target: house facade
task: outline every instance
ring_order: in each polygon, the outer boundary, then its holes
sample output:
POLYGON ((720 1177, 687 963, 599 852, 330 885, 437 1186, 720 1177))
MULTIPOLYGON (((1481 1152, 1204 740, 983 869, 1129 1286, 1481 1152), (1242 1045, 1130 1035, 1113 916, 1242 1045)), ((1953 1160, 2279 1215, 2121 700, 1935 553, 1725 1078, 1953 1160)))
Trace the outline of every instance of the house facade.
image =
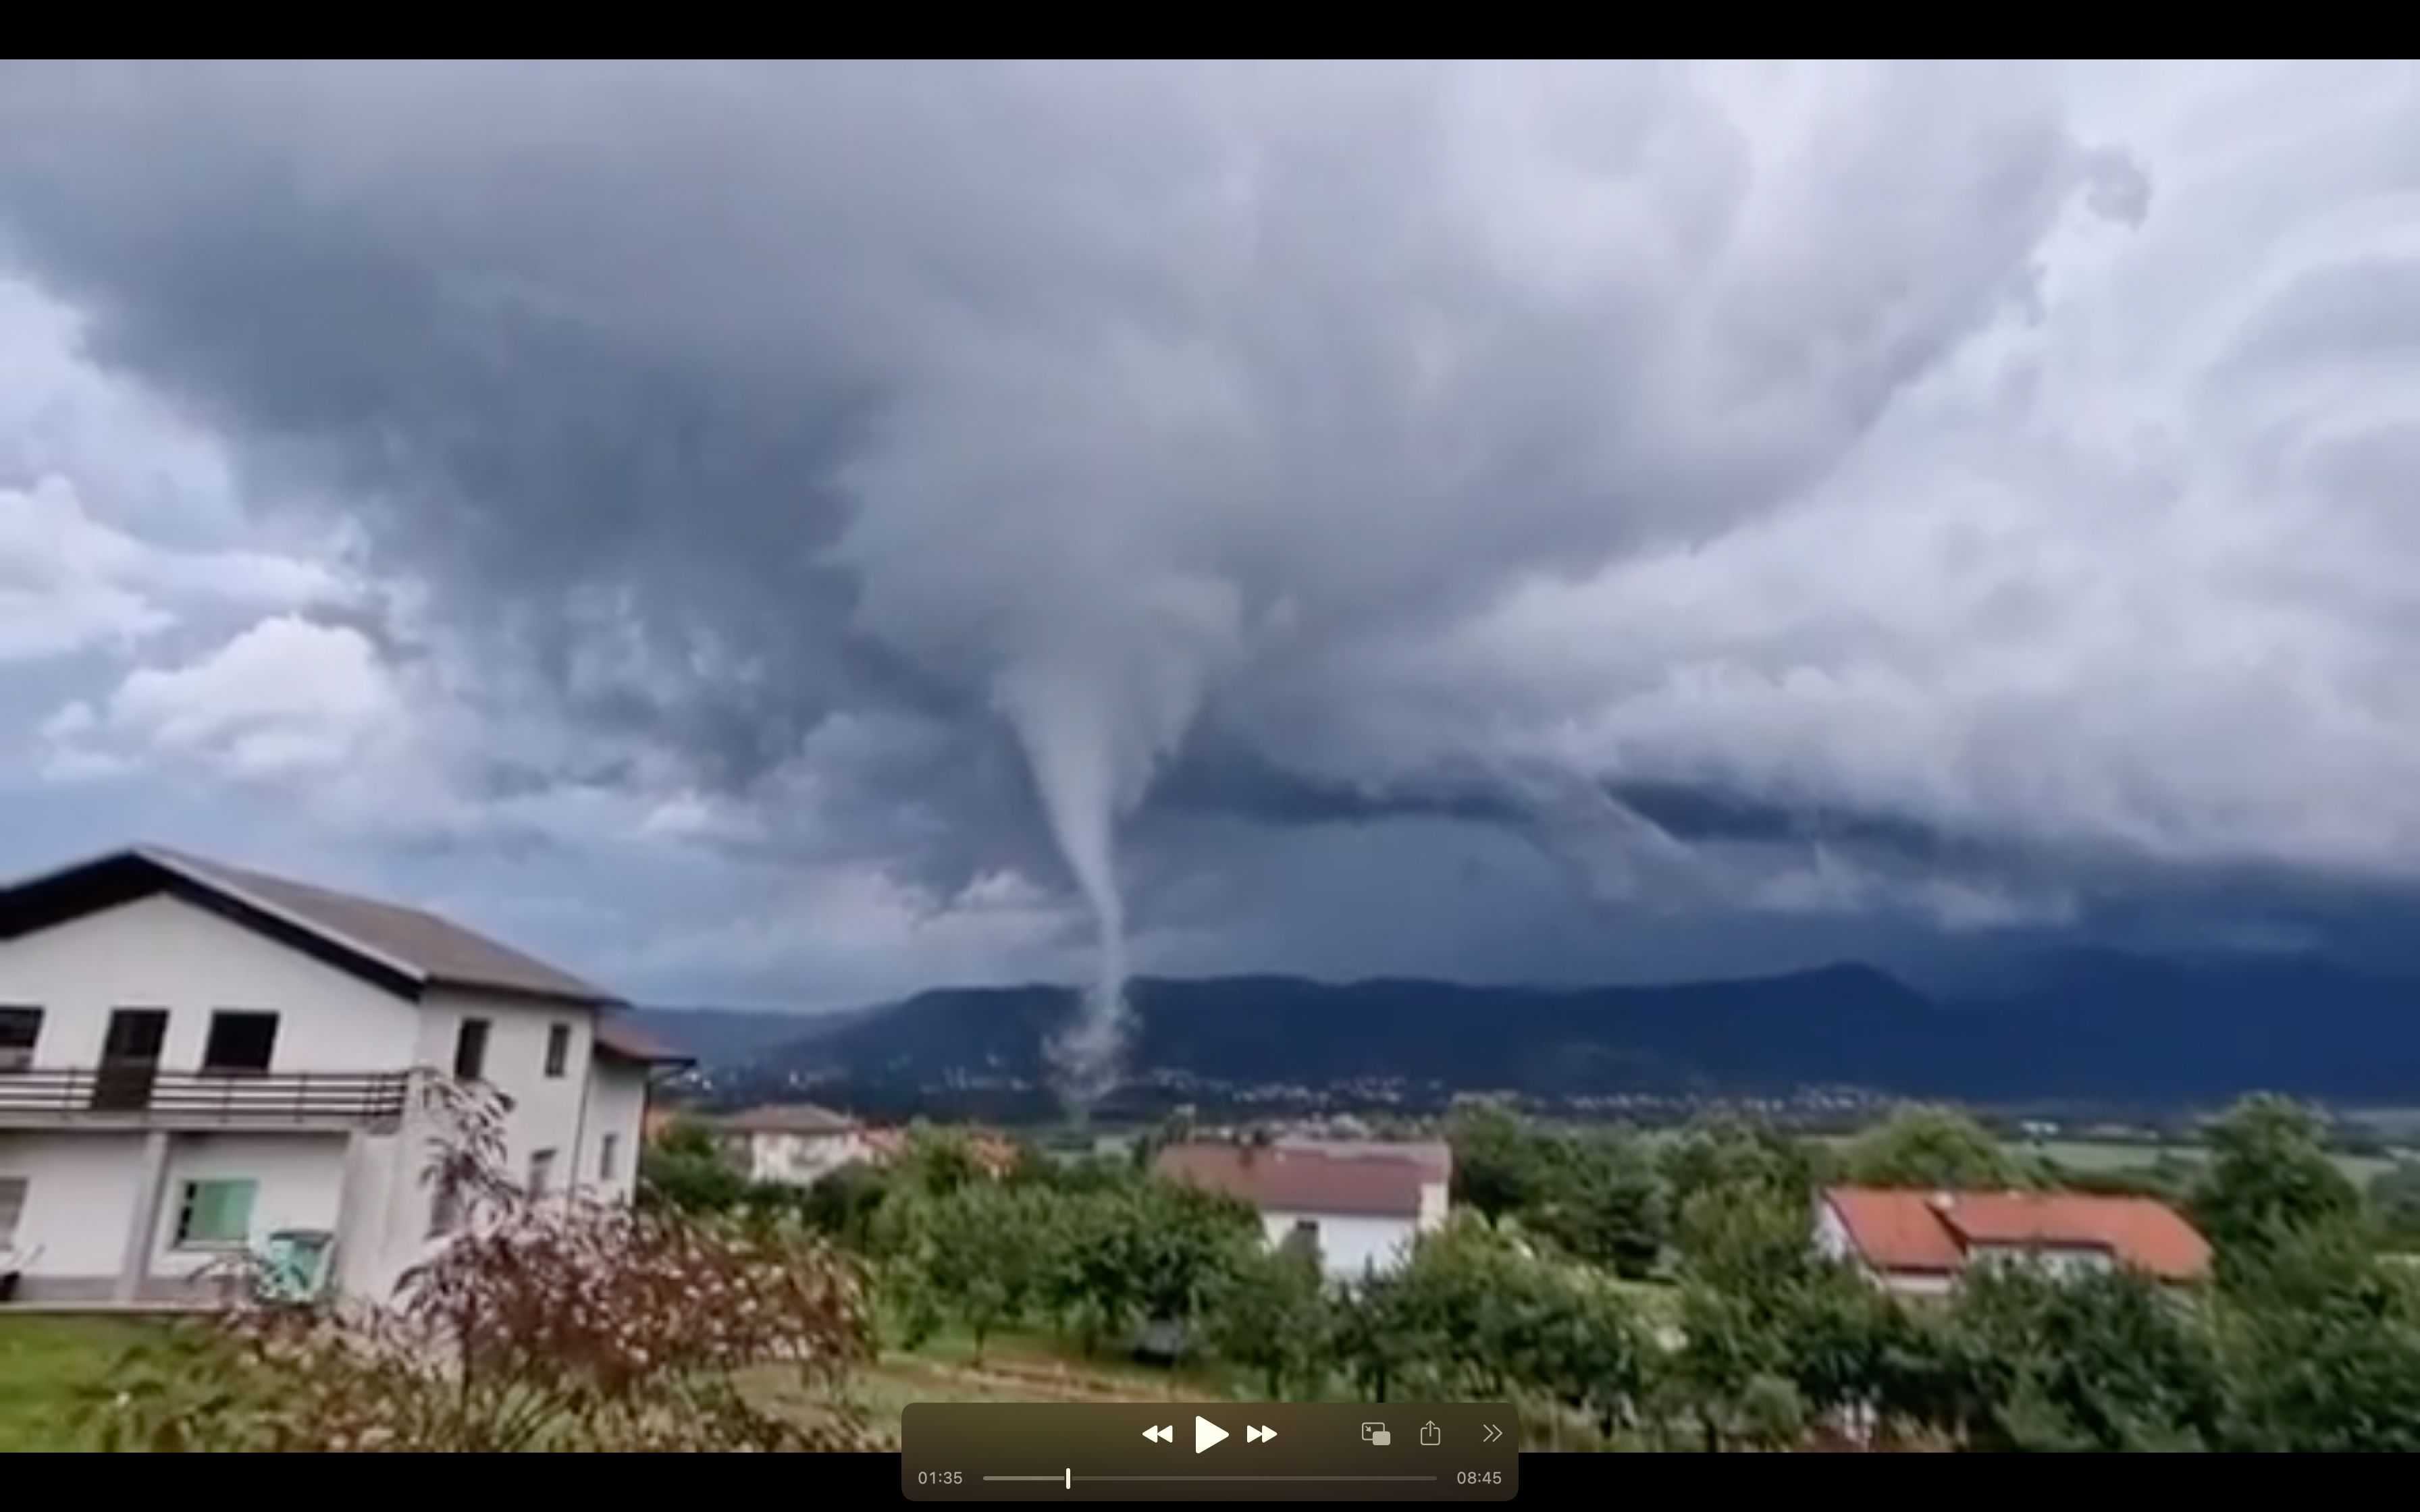
POLYGON ((212 1263, 237 1250, 285 1260, 311 1283, 378 1297, 450 1233, 454 1222, 422 1178, 434 1128, 411 1089, 415 1072, 479 1080, 506 1099, 506 1160, 534 1191, 581 1191, 627 1200, 633 1188, 651 1071, 673 1059, 614 1022, 612 995, 566 973, 429 914, 171 852, 137 848, 15 884, 0 894, 0 1273, 13 1273, 18 1301, 195 1301, 212 1263))
POLYGON ((762 1105, 710 1120, 728 1160, 752 1180, 809 1186, 850 1164, 877 1164, 876 1148, 864 1125, 852 1116, 804 1103, 762 1105))
POLYGON ((1266 1242, 1274 1248, 1297 1236, 1316 1245, 1325 1273, 1345 1283, 1403 1266, 1419 1236, 1445 1227, 1452 1168, 1450 1148, 1441 1144, 1285 1140, 1266 1144, 1194 1141, 1169 1145, 1156 1154, 1154 1170, 1164 1179, 1183 1181, 1248 1201, 1260 1215, 1266 1242))
POLYGON ((2129 1267, 2170 1285, 2190 1285, 2208 1277, 2211 1256, 2207 1241, 2176 1211, 2151 1198, 2060 1193, 1916 1191, 1833 1186, 1823 1193, 1817 1206, 1813 1239, 1820 1253, 1853 1263, 1874 1284, 1897 1295, 1914 1298, 1946 1298, 1970 1271, 1987 1265, 2023 1265, 2067 1277, 2129 1267))

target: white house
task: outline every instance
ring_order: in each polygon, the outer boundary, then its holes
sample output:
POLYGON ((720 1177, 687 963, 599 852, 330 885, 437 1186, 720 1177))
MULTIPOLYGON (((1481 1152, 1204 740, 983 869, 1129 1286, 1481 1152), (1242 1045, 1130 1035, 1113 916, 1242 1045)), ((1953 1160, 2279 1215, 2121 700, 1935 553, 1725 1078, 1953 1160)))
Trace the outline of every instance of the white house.
POLYGON ((852 1163, 876 1164, 880 1157, 862 1122, 849 1116, 810 1104, 776 1104, 758 1107, 715 1119, 711 1123, 729 1156, 752 1180, 808 1185, 852 1163))
POLYGON ((166 1301, 196 1295, 195 1274, 230 1249, 282 1256, 350 1292, 380 1296, 453 1226, 423 1178, 432 1131, 406 1091, 415 1068, 482 1080, 508 1099, 507 1157, 533 1189, 631 1194, 651 1068, 674 1060, 613 1020, 611 994, 430 914, 162 850, 135 848, 69 867, 0 890, 0 1273, 15 1272, 20 1301, 166 1301))
POLYGON ((1158 1153, 1154 1167, 1159 1175, 1240 1198, 1259 1211, 1267 1242, 1274 1247, 1298 1233, 1315 1244, 1327 1275, 1347 1281, 1391 1271, 1404 1262, 1417 1237, 1445 1226, 1451 1176, 1451 1151, 1445 1144, 1282 1140, 1267 1144, 1203 1142, 1172 1143, 1158 1153))

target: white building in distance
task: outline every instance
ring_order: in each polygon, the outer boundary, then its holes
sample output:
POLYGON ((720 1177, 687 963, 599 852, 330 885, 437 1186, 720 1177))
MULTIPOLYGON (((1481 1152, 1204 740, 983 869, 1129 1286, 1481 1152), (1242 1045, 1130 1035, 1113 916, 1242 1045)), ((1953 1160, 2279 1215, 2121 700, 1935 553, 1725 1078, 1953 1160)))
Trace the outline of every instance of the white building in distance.
POLYGON ((1272 1248, 1298 1234, 1316 1245, 1326 1273, 1347 1282, 1392 1271, 1406 1261, 1418 1236, 1440 1229, 1446 1222, 1451 1176, 1451 1150, 1445 1144, 1284 1139, 1265 1144, 1198 1141, 1172 1144, 1160 1150, 1153 1166, 1158 1175, 1242 1199, 1258 1211, 1272 1248))
POLYGON ((713 1119, 709 1122, 729 1160, 752 1180, 809 1186, 848 1164, 876 1164, 882 1158, 864 1125, 855 1118, 813 1104, 769 1104, 713 1119))
POLYGON ((281 1258, 300 1276, 380 1297, 455 1225, 423 1178, 432 1130, 407 1092, 416 1068, 479 1081, 507 1099, 507 1158, 532 1189, 631 1195, 651 1069, 675 1060, 614 1021, 611 994, 430 914, 159 849, 130 849, 18 883, 0 892, 0 1281, 24 1302, 201 1300, 198 1273, 233 1250, 281 1258))

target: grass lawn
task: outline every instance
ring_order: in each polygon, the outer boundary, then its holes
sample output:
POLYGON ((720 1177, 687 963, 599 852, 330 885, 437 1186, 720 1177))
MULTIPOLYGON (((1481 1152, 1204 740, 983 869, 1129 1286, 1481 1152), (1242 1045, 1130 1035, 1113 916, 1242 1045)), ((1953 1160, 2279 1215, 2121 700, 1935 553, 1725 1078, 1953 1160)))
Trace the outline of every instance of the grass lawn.
MULTIPOLYGON (((891 1350, 851 1382, 845 1398, 869 1418, 885 1445, 895 1448, 901 1410, 913 1401, 1099 1401, 1220 1400, 1236 1395, 1219 1373, 1207 1369, 1159 1369, 1116 1358, 1090 1361, 1043 1336, 1016 1334, 987 1339, 983 1365, 975 1365, 971 1337, 962 1333, 944 1333, 914 1351, 891 1350)), ((70 1425, 78 1388, 97 1381, 120 1352, 154 1325, 134 1319, 0 1315, 0 1453, 82 1447, 70 1425)), ((779 1371, 758 1371, 751 1381, 767 1405, 807 1415, 828 1410, 829 1405, 799 1396, 779 1371)))
POLYGON ((78 1388, 97 1381, 118 1354, 152 1325, 134 1319, 20 1316, 0 1318, 0 1453, 80 1447, 70 1424, 78 1388))
MULTIPOLYGON (((1208 1369, 1162 1369, 1112 1357, 1092 1361, 1045 1336, 1019 1333, 988 1338, 981 1365, 975 1365, 971 1337, 953 1332, 935 1337, 914 1350, 886 1350, 877 1363, 851 1381, 845 1399, 864 1414, 885 1447, 896 1447, 901 1410, 912 1402, 1226 1400, 1240 1395, 1219 1372, 1208 1369)), ((777 1371, 759 1372, 752 1383, 767 1404, 804 1415, 825 1411, 824 1403, 798 1395, 777 1371)))

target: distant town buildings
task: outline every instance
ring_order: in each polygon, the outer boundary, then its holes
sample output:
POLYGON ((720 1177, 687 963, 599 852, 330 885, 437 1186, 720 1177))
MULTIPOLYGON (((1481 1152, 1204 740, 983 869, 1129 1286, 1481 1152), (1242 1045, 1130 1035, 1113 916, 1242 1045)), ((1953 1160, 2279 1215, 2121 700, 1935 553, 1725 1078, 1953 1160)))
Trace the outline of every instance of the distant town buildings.
POLYGON ((1946 1297, 1962 1275, 1978 1265, 2004 1263, 2033 1265, 2063 1276, 2129 1267, 2173 1285, 2196 1282, 2208 1276, 2211 1250, 2202 1236, 2176 1211, 2149 1197, 2026 1192, 1933 1192, 1838 1186, 1823 1192, 1815 1220, 1815 1243, 1826 1255, 1853 1262, 1877 1285, 1898 1296, 1946 1297))

